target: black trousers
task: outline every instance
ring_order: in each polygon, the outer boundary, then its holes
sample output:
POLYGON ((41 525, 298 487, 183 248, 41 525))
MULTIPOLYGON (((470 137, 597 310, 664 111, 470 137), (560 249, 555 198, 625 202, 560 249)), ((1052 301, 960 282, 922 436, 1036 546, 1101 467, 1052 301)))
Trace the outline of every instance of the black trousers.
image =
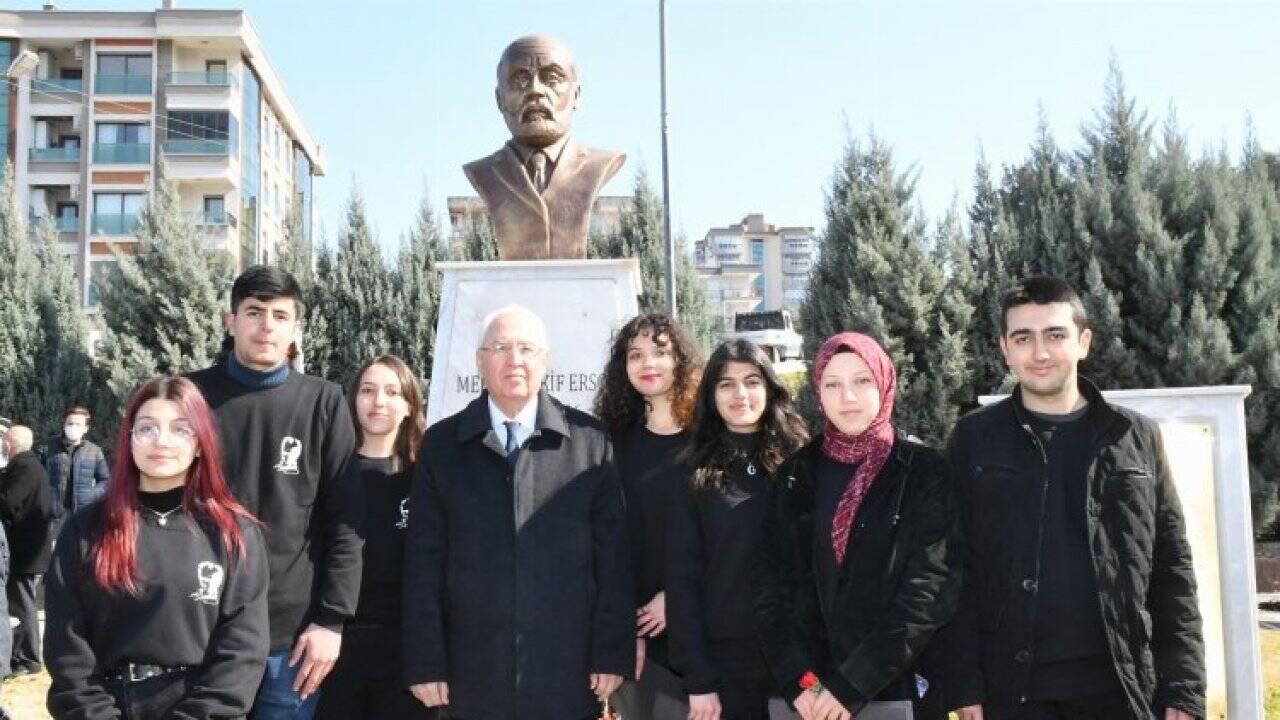
POLYGON ((192 673, 179 671, 137 682, 108 681, 104 682, 104 687, 115 699, 116 708, 121 712, 121 720, 169 720, 172 709, 189 693, 192 673))
POLYGON ((332 671, 324 681, 316 714, 317 720, 431 720, 436 712, 427 708, 409 692, 403 681, 401 627, 395 626, 349 625, 344 631, 340 656, 332 671))
POLYGON ((11 575, 6 586, 9 614, 21 623, 13 629, 13 638, 11 656, 11 670, 16 673, 25 670, 38 672, 41 668, 39 623, 36 600, 37 587, 40 576, 32 574, 11 575))
POLYGON ((1001 708, 993 707, 983 716, 989 720, 1136 720, 1123 693, 1107 693, 1100 695, 1091 695, 1063 700, 1031 700, 1017 708, 1001 708))

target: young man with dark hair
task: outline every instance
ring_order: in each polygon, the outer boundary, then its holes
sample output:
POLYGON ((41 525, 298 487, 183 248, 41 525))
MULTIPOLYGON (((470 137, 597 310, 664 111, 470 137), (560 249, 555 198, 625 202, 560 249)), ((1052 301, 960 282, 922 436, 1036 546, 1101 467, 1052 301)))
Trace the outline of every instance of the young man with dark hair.
POLYGON ((223 362, 191 375, 218 416, 223 462, 229 483, 238 500, 264 523, 270 568, 269 603, 271 646, 266 673, 251 716, 252 720, 308 720, 314 713, 320 684, 338 658, 343 624, 355 612, 361 574, 362 545, 358 525, 363 515, 361 485, 351 477, 356 438, 340 387, 332 383, 290 370, 288 360, 304 307, 296 280, 278 267, 254 266, 236 278, 225 323, 234 345, 223 362))
POLYGON ((1205 677, 1202 639, 1193 568, 1181 510, 1156 423, 1140 414, 1108 403, 1093 384, 1077 374, 1093 340, 1083 304, 1070 285, 1056 278, 1030 277, 1018 284, 1004 299, 1000 350, 1019 383, 1011 397, 961 418, 951 438, 949 452, 968 537, 968 555, 959 615, 937 640, 949 668, 942 684, 960 720, 1009 719, 1187 720, 1205 717, 1205 677))
POLYGON ((63 519, 72 516, 75 512, 103 495, 109 478, 109 467, 102 449, 96 444, 86 439, 91 421, 91 412, 83 406, 72 406, 64 412, 63 434, 46 440, 38 452, 48 474, 52 493, 51 537, 56 539, 63 519))

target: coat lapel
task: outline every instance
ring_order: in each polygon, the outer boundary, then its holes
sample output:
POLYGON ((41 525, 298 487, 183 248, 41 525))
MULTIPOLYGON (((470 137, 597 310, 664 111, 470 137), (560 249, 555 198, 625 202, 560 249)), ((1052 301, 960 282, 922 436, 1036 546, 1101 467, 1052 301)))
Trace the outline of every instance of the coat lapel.
POLYGON ((523 451, 518 455, 514 471, 515 485, 515 514, 517 531, 566 484, 573 479, 560 471, 563 443, 569 441, 569 432, 562 408, 545 392, 540 392, 536 424, 533 435, 523 451))
POLYGON ((542 218, 544 223, 549 222, 549 213, 546 203, 534 187, 517 153, 510 145, 506 145, 499 153, 499 158, 494 167, 495 176, 514 196, 542 218))

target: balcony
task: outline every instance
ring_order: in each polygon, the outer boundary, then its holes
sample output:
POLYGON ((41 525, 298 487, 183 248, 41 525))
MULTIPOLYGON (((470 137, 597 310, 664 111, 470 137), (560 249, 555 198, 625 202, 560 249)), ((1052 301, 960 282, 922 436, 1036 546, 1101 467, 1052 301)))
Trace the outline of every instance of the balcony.
POLYGON ((150 162, 150 143, 99 143, 94 145, 94 164, 146 164, 150 162))
POLYGON ((165 141, 163 147, 166 155, 228 156, 232 154, 234 143, 228 140, 194 139, 171 139, 165 141))
POLYGON ((136 231, 138 224, 138 214, 107 214, 95 213, 91 225, 91 234, 96 235, 130 235, 136 231))
MULTIPOLYGON (((77 232, 78 228, 79 220, 78 216, 55 216, 53 218, 56 230, 61 233, 72 233, 77 232)), ((43 216, 29 215, 28 222, 28 227, 34 231, 44 220, 43 216)))
POLYGON ((235 215, 228 212, 220 212, 209 211, 205 212, 189 212, 184 214, 197 228, 215 230, 237 227, 238 221, 235 215))
POLYGON ((235 85, 234 76, 227 72, 188 72, 177 71, 167 73, 165 80, 166 86, 196 86, 219 87, 231 87, 235 85))
POLYGON ((150 75, 96 75, 95 80, 95 93, 105 95, 150 95, 152 91, 152 79, 150 75))
POLYGON ((78 94, 82 92, 83 88, 83 78, 49 78, 45 79, 32 79, 32 89, 35 92, 52 93, 73 93, 78 94))
POLYGON ((79 146, 69 146, 67 147, 31 148, 29 152, 29 162, 74 162, 78 163, 81 158, 79 146))

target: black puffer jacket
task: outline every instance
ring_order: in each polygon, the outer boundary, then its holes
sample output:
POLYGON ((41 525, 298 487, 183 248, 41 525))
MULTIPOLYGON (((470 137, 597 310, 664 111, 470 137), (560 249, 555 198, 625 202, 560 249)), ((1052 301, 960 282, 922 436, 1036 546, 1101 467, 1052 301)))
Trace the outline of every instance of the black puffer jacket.
MULTIPOLYGON (((1152 718, 1170 706, 1202 718, 1205 714, 1204 651, 1190 548, 1186 539, 1184 521, 1157 425, 1141 414, 1108 404, 1095 386, 1081 378, 1080 388, 1098 421, 1092 429, 1085 512, 1099 607, 1110 656, 1135 718, 1152 718)), ((948 448, 969 542, 961 606, 955 621, 938 637, 947 659, 946 687, 950 708, 979 704, 1013 713, 1025 699, 1036 648, 1033 632, 1047 475, 1044 449, 1033 431, 1019 391, 1010 398, 969 414, 958 423, 948 448)))
POLYGON ((869 700, 913 700, 917 718, 945 717, 940 694, 929 689, 935 672, 925 666, 925 651, 936 630, 952 618, 959 592, 959 523, 944 462, 937 451, 899 437, 857 512, 844 565, 837 565, 830 541, 831 521, 843 487, 824 488, 819 479, 822 439, 820 435, 785 462, 778 472, 765 525, 757 572, 759 587, 756 603, 759 634, 772 671, 788 702, 799 693, 798 681, 803 672, 813 670, 837 699, 856 715, 869 700))

